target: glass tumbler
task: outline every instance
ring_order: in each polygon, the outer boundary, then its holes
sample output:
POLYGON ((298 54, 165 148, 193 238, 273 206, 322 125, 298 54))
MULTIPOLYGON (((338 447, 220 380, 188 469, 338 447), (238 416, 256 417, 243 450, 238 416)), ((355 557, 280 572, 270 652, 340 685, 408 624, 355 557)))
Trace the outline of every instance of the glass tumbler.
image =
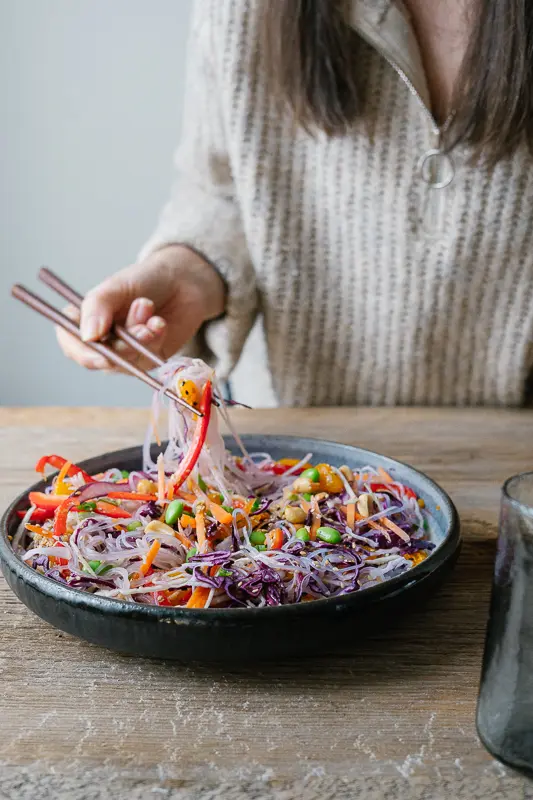
POLYGON ((500 524, 490 609, 477 710, 477 729, 481 740, 494 757, 511 766, 533 776, 533 472, 511 477, 505 484, 502 491, 500 524))

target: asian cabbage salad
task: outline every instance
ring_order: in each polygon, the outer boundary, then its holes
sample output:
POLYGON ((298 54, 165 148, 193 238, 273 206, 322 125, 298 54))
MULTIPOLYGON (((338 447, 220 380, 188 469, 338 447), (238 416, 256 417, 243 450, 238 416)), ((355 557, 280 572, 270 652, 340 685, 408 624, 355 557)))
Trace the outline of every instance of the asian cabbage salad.
POLYGON ((151 454, 151 438, 166 399, 160 391, 153 398, 152 416, 143 451, 142 469, 127 472, 118 467, 92 475, 59 455, 41 457, 35 469, 44 474, 48 466, 58 470, 43 492, 30 492, 28 510, 18 512, 22 521, 12 544, 23 560, 37 571, 72 588, 133 603, 193 608, 278 606, 340 596, 373 586, 409 570, 426 558, 434 546, 428 539, 429 517, 422 498, 382 469, 317 463, 311 452, 300 460, 289 458, 273 459, 269 453, 248 453, 233 430, 240 454, 234 457, 226 448, 218 426, 221 420, 232 426, 213 372, 203 361, 179 357, 168 361, 158 374, 163 387, 171 387, 204 415, 195 415, 171 402, 168 408, 168 444, 154 461, 151 454))

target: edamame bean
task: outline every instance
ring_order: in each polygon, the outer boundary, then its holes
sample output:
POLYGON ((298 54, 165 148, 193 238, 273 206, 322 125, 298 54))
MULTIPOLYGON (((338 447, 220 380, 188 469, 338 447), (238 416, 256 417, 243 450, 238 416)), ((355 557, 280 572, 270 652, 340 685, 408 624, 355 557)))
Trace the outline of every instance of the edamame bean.
POLYGON ((317 538, 321 539, 321 540, 331 544, 338 544, 342 541, 342 537, 339 531, 333 528, 329 527, 320 527, 317 531, 317 538))
POLYGON ((165 520, 166 524, 170 525, 174 525, 181 517, 183 513, 184 509, 184 505, 183 501, 179 500, 173 500, 168 506, 166 510, 165 516, 165 520))
POLYGON ((254 545, 264 545, 266 541, 266 532, 262 530, 254 530, 250 535, 250 542, 254 545))
POLYGON ((308 531, 305 527, 301 527, 296 533, 296 538, 302 541, 306 542, 310 541, 310 535, 308 531))
POLYGON ((318 482, 320 479, 320 475, 317 469, 313 467, 305 470, 302 472, 300 477, 305 478, 309 480, 314 483, 318 482))

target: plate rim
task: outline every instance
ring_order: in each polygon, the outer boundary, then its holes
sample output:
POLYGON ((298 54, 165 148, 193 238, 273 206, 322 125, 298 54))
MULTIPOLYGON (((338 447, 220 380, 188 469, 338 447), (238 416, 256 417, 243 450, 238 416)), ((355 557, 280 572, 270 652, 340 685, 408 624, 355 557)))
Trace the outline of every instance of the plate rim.
MULTIPOLYGON (((454 560, 461 545, 460 517, 454 503, 446 491, 430 477, 411 465, 386 455, 360 447, 333 440, 282 434, 251 433, 239 435, 244 443, 251 438, 284 440, 305 448, 305 443, 338 447, 368 455, 402 467, 414 473, 428 483, 440 497, 450 519, 443 541, 428 558, 405 573, 376 586, 334 597, 317 599, 310 602, 252 608, 221 608, 193 609, 135 604, 123 600, 95 595, 67 586, 39 573, 20 559, 13 550, 8 539, 9 520, 31 491, 37 491, 44 485, 42 480, 37 482, 14 498, 0 518, 0 560, 3 571, 7 568, 21 580, 39 592, 75 607, 83 607, 89 611, 113 612, 115 616, 143 618, 147 621, 160 621, 164 620, 178 624, 205 624, 264 618, 272 618, 274 614, 293 615, 306 615, 334 609, 340 611, 373 604, 389 599, 391 595, 400 593, 437 571, 448 562, 454 560)), ((142 444, 105 452, 76 463, 83 469, 91 468, 91 463, 106 458, 130 457, 137 451, 142 455, 142 444)), ((234 438, 230 435, 223 435, 226 444, 234 438)))

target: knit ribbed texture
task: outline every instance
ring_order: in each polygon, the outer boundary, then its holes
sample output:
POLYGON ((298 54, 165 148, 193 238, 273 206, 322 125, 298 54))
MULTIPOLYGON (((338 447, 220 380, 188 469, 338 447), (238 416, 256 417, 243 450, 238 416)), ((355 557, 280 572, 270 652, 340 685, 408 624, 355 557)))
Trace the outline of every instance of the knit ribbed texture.
POLYGON ((207 340, 221 373, 226 374, 236 362, 258 311, 262 311, 274 389, 281 405, 384 404, 521 405, 532 362, 533 302, 533 162, 525 148, 492 170, 467 164, 467 151, 454 152, 455 177, 445 189, 433 189, 421 178, 420 159, 439 142, 420 102, 384 56, 364 38, 358 48, 359 72, 366 99, 365 113, 347 136, 330 139, 295 129, 289 117, 278 110, 265 89, 258 46, 256 5, 250 0, 196 0, 183 135, 176 159, 177 177, 172 196, 153 235, 141 255, 172 242, 191 244, 216 266, 229 285, 226 317, 207 326, 207 340))

